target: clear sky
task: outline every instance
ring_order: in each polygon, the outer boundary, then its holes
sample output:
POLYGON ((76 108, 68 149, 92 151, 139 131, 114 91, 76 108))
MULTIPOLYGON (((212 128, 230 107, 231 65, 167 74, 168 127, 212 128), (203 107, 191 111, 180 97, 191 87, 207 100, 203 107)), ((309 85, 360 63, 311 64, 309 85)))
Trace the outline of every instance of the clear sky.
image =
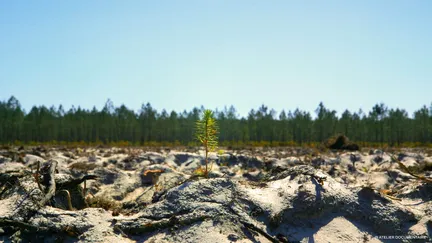
POLYGON ((355 112, 360 108, 367 112, 377 103, 383 102, 390 108, 404 108, 410 113, 432 102, 432 0, 402 1, 397 0, 337 1, 188 0, 154 1, 85 0, 53 1, 6 1, 0 1, 0 100, 5 100, 14 94, 28 112, 33 105, 63 105, 67 110, 73 105, 89 109, 95 106, 100 110, 109 97, 117 107, 122 104, 137 111, 143 103, 150 102, 154 108, 181 111, 202 106, 212 109, 234 105, 242 116, 263 104, 278 111, 299 108, 313 113, 320 101, 340 114, 345 108, 355 112))

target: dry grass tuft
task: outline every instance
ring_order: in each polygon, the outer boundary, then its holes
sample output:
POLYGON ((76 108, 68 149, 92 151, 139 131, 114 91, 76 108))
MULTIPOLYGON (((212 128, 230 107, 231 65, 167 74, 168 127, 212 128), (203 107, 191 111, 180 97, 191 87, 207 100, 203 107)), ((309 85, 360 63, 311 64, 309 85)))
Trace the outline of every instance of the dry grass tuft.
POLYGON ((198 166, 198 168, 194 170, 193 174, 196 176, 200 176, 204 177, 206 174, 205 168, 204 168, 200 166, 199 168, 198 166))
POLYGON ((121 207, 120 203, 106 196, 97 195, 99 196, 90 196, 86 197, 86 202, 90 208, 102 208, 108 211, 109 210, 114 211, 118 211, 121 207))

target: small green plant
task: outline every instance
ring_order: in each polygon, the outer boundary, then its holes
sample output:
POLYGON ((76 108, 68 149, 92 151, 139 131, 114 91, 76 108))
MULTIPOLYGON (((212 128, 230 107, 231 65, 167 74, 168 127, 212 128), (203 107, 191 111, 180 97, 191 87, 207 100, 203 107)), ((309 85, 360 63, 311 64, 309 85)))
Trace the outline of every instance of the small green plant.
POLYGON ((204 146, 205 152, 205 165, 204 176, 208 178, 208 171, 209 173, 208 164, 208 156, 209 152, 212 152, 216 150, 218 145, 218 136, 217 138, 218 131, 218 127, 212 111, 207 109, 203 111, 203 115, 201 119, 196 122, 196 139, 204 146))

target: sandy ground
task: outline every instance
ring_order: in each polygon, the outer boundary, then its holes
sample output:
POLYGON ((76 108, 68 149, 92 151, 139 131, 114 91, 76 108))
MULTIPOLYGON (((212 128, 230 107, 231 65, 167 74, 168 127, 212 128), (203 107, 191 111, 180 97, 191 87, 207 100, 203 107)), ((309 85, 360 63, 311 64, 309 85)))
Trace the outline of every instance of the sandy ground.
POLYGON ((212 168, 208 178, 197 177, 197 169, 204 166, 203 150, 197 150, 96 148, 74 149, 48 148, 26 148, 19 152, 17 147, 0 151, 0 239, 6 242, 34 239, 33 227, 40 229, 40 234, 46 242, 290 242, 391 242, 395 240, 407 242, 431 242, 432 226, 432 184, 427 181, 431 177, 432 153, 425 150, 405 150, 396 151, 366 150, 358 152, 329 151, 321 154, 302 148, 292 148, 229 150, 211 154, 212 168), (57 187, 55 195, 45 206, 38 205, 49 187, 44 180, 46 168, 52 165, 52 161, 58 161, 54 179, 57 187), (71 185, 71 182, 89 175, 94 175, 98 178, 86 180, 86 191, 83 182, 71 185), (72 210, 68 207, 65 190, 71 195, 72 210), (38 162, 40 166, 39 177, 40 189, 35 178, 38 162), (391 158, 396 158, 409 169, 410 174, 391 158), (415 175, 423 176, 426 180, 417 179, 415 175), (24 222, 31 226, 20 225, 16 222, 24 222))

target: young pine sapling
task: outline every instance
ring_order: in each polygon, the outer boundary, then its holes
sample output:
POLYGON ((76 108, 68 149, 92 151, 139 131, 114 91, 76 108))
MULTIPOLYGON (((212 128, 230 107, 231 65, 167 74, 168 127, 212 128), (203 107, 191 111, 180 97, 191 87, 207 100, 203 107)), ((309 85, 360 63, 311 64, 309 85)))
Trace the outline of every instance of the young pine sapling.
POLYGON ((204 146, 205 152, 205 167, 204 176, 208 178, 208 171, 209 173, 208 164, 208 156, 209 152, 216 151, 218 144, 218 139, 217 135, 218 131, 218 127, 212 111, 207 109, 203 111, 203 115, 201 119, 196 122, 196 139, 204 146))

